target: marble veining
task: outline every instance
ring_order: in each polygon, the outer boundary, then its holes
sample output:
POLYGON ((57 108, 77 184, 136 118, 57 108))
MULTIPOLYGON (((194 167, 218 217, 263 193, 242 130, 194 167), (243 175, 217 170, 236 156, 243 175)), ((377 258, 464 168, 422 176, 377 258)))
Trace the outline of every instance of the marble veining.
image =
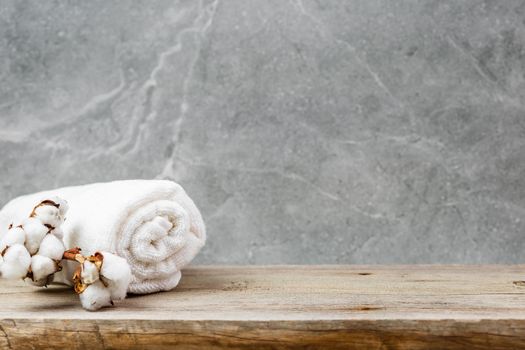
POLYGON ((3 204, 16 195, 54 187, 127 178, 166 178, 180 182, 201 208, 208 227, 209 241, 196 262, 237 264, 350 263, 520 263, 525 247, 525 104, 525 4, 521 1, 375 0, 155 1, 28 2, 9 0, 0 4, 0 193, 3 204))

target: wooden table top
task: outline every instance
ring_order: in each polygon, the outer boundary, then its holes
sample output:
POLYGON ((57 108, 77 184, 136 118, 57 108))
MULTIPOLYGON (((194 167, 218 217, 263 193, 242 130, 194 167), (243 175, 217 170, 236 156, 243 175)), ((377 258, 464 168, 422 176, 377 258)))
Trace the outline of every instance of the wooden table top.
POLYGON ((96 312, 83 311, 75 293, 65 286, 52 286, 46 289, 28 286, 23 282, 0 281, 0 347, 5 348, 57 347, 98 349, 107 348, 204 348, 300 348, 308 344, 313 348, 457 349, 461 348, 476 349, 525 348, 525 265, 439 265, 337 266, 202 266, 184 269, 181 284, 174 291, 140 296, 131 296, 114 307, 96 312))

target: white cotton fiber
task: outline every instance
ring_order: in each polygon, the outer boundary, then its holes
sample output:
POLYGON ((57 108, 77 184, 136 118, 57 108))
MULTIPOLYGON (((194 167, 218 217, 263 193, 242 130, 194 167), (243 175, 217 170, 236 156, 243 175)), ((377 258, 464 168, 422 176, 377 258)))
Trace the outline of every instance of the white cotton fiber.
POLYGON ((81 273, 81 278, 83 282, 87 284, 91 284, 98 280, 99 278, 99 274, 98 269, 95 264, 91 262, 86 260, 83 264, 82 270, 81 273))
POLYGON ((127 294, 127 289, 129 285, 129 281, 128 283, 120 283, 110 280, 104 279, 104 280, 107 284, 111 295, 111 299, 115 301, 121 300, 125 299, 125 298, 127 294))
POLYGON ((81 303, 84 309, 91 311, 97 310, 103 307, 110 306, 111 304, 111 297, 109 289, 104 286, 102 282, 99 280, 94 283, 89 285, 80 295, 79 293, 81 303))
POLYGON ((43 224, 49 225, 53 227, 57 227, 61 225, 63 221, 58 208, 52 205, 42 205, 34 208, 34 217, 38 218, 43 224))
POLYGON ((0 273, 2 278, 9 279, 19 279, 24 278, 27 274, 29 267, 31 263, 31 258, 28 252, 24 246, 19 244, 14 245, 9 247, 5 252, 3 258, 3 262, 0 268, 0 273))
POLYGON ((2 240, 0 244, 0 250, 4 250, 6 246, 11 246, 15 244, 19 244, 23 245, 25 241, 26 237, 25 231, 22 228, 18 227, 12 227, 12 228, 8 230, 6 234, 2 237, 2 240))
POLYGON ((66 214, 69 209, 69 205, 67 201, 59 197, 54 196, 49 199, 58 205, 59 213, 59 214, 62 219, 62 222, 65 218, 66 214))
POLYGON ((101 273, 105 278, 116 281, 123 280, 125 281, 130 273, 129 265, 125 259, 121 257, 114 254, 108 252, 102 251, 103 261, 101 271, 101 273))
POLYGON ((64 235, 63 231, 61 227, 55 227, 50 233, 54 235, 62 241, 63 239, 64 235))
POLYGON ((33 280, 37 281, 45 279, 49 275, 53 274, 57 270, 57 266, 55 262, 51 259, 47 257, 39 255, 35 255, 31 257, 31 268, 33 275, 33 280))
POLYGON ((132 276, 131 269, 127 261, 123 258, 108 252, 101 252, 104 258, 101 270, 101 273, 111 292, 111 296, 112 300, 120 300, 125 298, 128 287, 131 281, 132 276))
POLYGON ((38 251, 38 255, 44 256, 54 260, 61 260, 65 249, 63 244, 61 240, 52 234, 47 234, 44 238, 41 243, 38 251))
POLYGON ((33 281, 34 280, 28 279, 24 280, 28 282, 31 284, 31 285, 39 287, 43 287, 48 285, 52 283, 54 279, 55 274, 52 274, 42 279, 33 281))
POLYGON ((30 254, 36 254, 40 245, 43 239, 48 232, 49 229, 38 219, 34 218, 29 218, 24 221, 22 225, 26 235, 25 247, 26 247, 30 254))

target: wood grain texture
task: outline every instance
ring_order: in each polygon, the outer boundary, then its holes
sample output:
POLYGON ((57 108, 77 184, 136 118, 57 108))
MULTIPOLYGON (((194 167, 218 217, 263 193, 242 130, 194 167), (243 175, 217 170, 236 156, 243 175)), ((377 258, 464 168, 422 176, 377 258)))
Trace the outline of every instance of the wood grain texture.
POLYGON ((113 348, 138 349, 188 348, 287 349, 301 348, 360 349, 364 348, 385 349, 500 349, 525 348, 525 282, 525 265, 501 266, 418 266, 277 266, 255 267, 194 267, 184 271, 182 282, 174 291, 143 296, 131 296, 113 308, 95 312, 82 311, 76 296, 67 287, 55 286, 45 289, 30 287, 21 282, 11 283, 3 282, 0 286, 0 347, 17 349, 38 348, 98 349, 113 348))

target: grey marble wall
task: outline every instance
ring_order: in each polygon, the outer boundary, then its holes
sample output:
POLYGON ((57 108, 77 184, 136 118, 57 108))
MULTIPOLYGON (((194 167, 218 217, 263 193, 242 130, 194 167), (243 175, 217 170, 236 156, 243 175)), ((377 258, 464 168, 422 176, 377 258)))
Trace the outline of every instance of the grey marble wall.
POLYGON ((165 178, 180 181, 201 208, 208 225, 209 242, 197 262, 204 263, 431 263, 523 262, 525 246, 525 1, 368 0, 334 1, 229 0, 203 1, 30 1, 8 0, 0 2, 0 197, 2 202, 22 193, 66 185, 131 178, 165 178))

